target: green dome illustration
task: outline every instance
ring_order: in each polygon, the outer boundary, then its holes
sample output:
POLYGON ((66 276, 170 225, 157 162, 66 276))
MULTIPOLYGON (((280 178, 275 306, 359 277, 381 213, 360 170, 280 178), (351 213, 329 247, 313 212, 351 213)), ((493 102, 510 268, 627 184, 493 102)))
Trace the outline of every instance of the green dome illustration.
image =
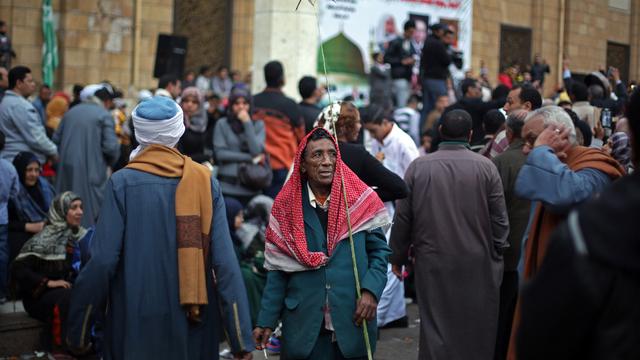
MULTIPOLYGON (((357 45, 347 38, 343 32, 339 32, 336 36, 325 41, 323 45, 325 55, 327 71, 330 73, 335 73, 346 74, 366 77, 364 66, 363 57, 361 52, 357 45)), ((318 51, 317 69, 320 74, 324 72, 321 53, 318 51)))

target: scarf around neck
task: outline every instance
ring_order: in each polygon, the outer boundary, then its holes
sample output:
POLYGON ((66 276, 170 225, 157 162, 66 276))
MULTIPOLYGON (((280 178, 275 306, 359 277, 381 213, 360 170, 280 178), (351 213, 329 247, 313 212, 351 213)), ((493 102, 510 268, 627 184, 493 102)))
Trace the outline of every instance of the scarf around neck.
POLYGON ((357 177, 342 161, 336 140, 331 137, 337 152, 336 166, 330 194, 331 198, 328 213, 327 238, 327 253, 309 251, 305 232, 303 213, 303 192, 302 188, 305 178, 300 170, 303 153, 312 134, 317 131, 327 131, 322 128, 315 128, 301 142, 296 153, 293 172, 291 176, 275 199, 266 233, 265 266, 266 270, 279 270, 287 272, 305 271, 319 268, 325 265, 339 242, 348 238, 347 212, 345 206, 342 184, 343 177, 352 229, 352 233, 376 229, 390 223, 391 219, 384 205, 375 192, 357 177))
POLYGON ((190 320, 199 321, 199 306, 207 304, 206 273, 205 266, 208 255, 213 210, 212 206, 211 179, 211 173, 207 168, 195 162, 175 149, 163 145, 153 144, 142 150, 126 167, 159 176, 173 178, 180 178, 175 194, 176 236, 178 259, 179 283, 179 293, 181 305, 185 306, 190 320))
MULTIPOLYGON (((566 219, 566 215, 555 214, 545 209, 543 204, 539 203, 536 207, 528 238, 525 249, 524 268, 523 277, 526 279, 533 277, 538 271, 542 264, 551 235, 560 223, 566 219)), ((613 181, 625 175, 625 171, 620 164, 609 155, 599 149, 589 148, 581 146, 575 146, 568 151, 565 162, 570 169, 575 172, 588 168, 595 169, 604 173, 613 181)))

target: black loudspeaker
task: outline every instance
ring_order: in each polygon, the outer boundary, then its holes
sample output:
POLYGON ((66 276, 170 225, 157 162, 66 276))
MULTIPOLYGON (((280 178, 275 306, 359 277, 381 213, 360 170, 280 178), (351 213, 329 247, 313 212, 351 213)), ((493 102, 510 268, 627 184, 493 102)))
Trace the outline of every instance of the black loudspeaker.
POLYGON ((186 37, 166 34, 159 34, 158 37, 153 77, 159 78, 166 74, 173 74, 179 77, 183 76, 187 49, 188 40, 186 37))

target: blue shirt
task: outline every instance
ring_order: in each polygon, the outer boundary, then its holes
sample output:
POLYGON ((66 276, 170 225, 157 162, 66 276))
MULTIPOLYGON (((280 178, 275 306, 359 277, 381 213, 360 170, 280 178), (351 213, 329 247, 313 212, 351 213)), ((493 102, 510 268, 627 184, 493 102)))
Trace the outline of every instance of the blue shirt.
POLYGON ((538 202, 542 202, 544 206, 552 212, 559 214, 566 214, 574 207, 598 193, 611 183, 609 176, 600 170, 589 168, 573 171, 557 157, 549 146, 540 146, 533 149, 528 155, 525 163, 518 174, 514 189, 517 196, 533 201, 528 224, 522 240, 521 257, 518 266, 519 273, 523 275, 526 244, 528 236, 538 202))
POLYGON ((8 161, 0 158, 0 225, 4 225, 8 224, 8 201, 13 197, 17 195, 19 191, 19 180, 17 172, 13 165, 8 161))
POLYGON ((551 148, 547 146, 539 146, 530 152, 524 165, 518 175, 515 186, 515 191, 517 196, 533 201, 541 201, 548 208, 556 213, 566 213, 574 206, 584 201, 603 190, 611 181, 608 175, 597 169, 589 168, 573 171, 557 157, 551 148))

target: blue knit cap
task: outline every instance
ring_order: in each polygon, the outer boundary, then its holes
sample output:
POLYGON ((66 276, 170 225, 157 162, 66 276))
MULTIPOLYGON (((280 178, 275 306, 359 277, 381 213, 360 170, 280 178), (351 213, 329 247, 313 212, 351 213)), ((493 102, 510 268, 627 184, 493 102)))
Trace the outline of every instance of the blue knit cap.
POLYGON ((148 121, 159 120, 166 120, 174 118, 179 110, 176 102, 168 97, 158 96, 154 96, 141 102, 135 109, 135 115, 140 118, 148 121))

